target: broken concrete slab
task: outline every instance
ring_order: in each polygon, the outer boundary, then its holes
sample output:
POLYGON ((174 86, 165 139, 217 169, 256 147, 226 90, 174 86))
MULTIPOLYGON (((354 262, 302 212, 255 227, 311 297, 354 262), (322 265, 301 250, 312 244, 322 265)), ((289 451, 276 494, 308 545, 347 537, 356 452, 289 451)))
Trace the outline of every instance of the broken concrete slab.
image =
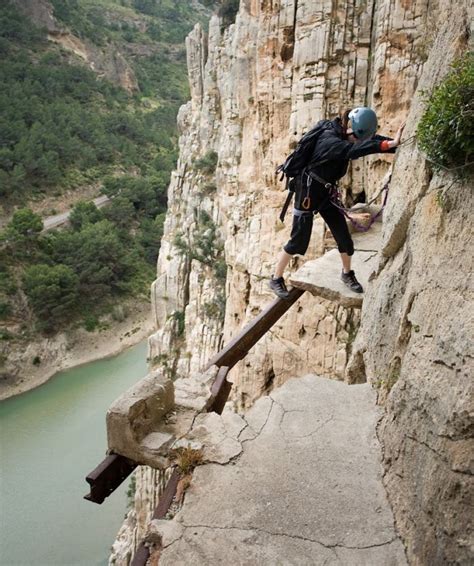
POLYGON ((395 530, 391 511, 383 488, 379 444, 374 433, 378 415, 373 389, 367 384, 350 386, 344 383, 310 375, 289 381, 256 403, 244 417, 248 426, 240 432, 241 455, 226 465, 209 464, 196 468, 182 508, 175 518, 183 532, 178 539, 176 530, 161 554, 160 565, 188 564, 209 565, 224 563, 261 565, 284 564, 384 565, 397 566, 407 565, 404 550, 395 530))
POLYGON ((121 395, 110 407, 106 415, 107 437, 109 450, 138 462, 156 468, 166 468, 169 464, 166 456, 168 450, 174 439, 165 420, 166 415, 174 409, 174 388, 171 380, 158 370, 149 374, 121 395))
POLYGON ((216 366, 212 366, 205 371, 199 374, 195 374, 188 378, 180 378, 174 382, 176 405, 181 407, 199 412, 204 411, 209 403, 209 399, 211 395, 211 388, 220 368, 216 366))
POLYGON ((159 542, 162 548, 165 548, 178 540, 183 535, 183 527, 178 522, 161 519, 155 519, 150 522, 148 532, 146 537, 146 541, 153 542, 159 542))
POLYGON ((206 410, 211 394, 211 388, 219 370, 217 366, 212 366, 207 371, 173 382, 159 369, 149 374, 119 397, 107 411, 107 433, 109 450, 138 462, 156 468, 166 468, 169 464, 168 454, 170 448, 178 446, 175 442, 189 431, 197 413, 206 410))
POLYGON ((198 447, 203 450, 203 457, 206 462, 215 462, 221 464, 225 464, 240 454, 242 450, 242 446, 238 439, 241 432, 246 426, 245 420, 233 411, 226 409, 221 416, 216 413, 211 413, 201 414, 196 417, 193 428, 186 436, 176 443, 175 447, 189 445, 194 448, 198 447))
MULTIPOLYGON (((305 289, 313 294, 339 303, 347 307, 361 308, 363 300, 363 294, 356 293, 347 288, 340 279, 342 269, 340 255, 336 248, 325 253, 322 257, 307 262, 290 277, 289 281, 295 287, 305 289)), ((377 253, 380 248, 382 229, 382 223, 376 223, 366 232, 355 232, 352 236, 354 243, 355 253, 352 260, 352 265, 358 279, 364 288, 366 288, 370 274, 377 268, 377 253)))
MULTIPOLYGON (((363 294, 359 294, 352 291, 341 282, 341 261, 339 251, 331 250, 318 259, 307 262, 289 278, 290 283, 295 287, 306 290, 314 295, 322 297, 348 307, 362 308, 363 294)), ((376 259, 377 253, 373 251, 358 251, 353 255, 352 265, 358 279, 363 287, 367 286, 369 277, 376 266, 376 259)))

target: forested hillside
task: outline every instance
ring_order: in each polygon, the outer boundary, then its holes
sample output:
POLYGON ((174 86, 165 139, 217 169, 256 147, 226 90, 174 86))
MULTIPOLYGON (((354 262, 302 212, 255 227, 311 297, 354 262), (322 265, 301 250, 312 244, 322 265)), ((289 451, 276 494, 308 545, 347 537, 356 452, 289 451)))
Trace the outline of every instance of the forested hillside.
MULTIPOLYGON (((3 219, 9 220, 0 237, 0 340, 26 340, 36 329, 49 334, 78 323, 93 331, 100 323, 100 317, 105 311, 123 317, 119 304, 123 297, 147 296, 159 248, 166 202, 166 190, 177 155, 176 115, 179 107, 188 98, 184 38, 197 21, 205 21, 214 2, 155 0, 41 0, 32 4, 27 0, 12 0, 0 6, 0 199, 3 219), (69 229, 42 234, 42 217, 34 212, 45 199, 59 205, 65 192, 77 194, 69 229), (103 192, 113 197, 110 205, 101 210, 79 199, 93 187, 94 197, 103 192)), ((57 212, 53 206, 42 216, 57 212)))

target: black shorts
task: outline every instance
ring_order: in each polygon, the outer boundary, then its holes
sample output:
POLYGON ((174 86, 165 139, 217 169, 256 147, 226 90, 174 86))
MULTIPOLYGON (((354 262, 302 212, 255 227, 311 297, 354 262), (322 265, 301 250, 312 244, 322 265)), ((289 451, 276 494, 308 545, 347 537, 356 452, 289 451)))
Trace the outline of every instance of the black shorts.
MULTIPOLYGON (((337 244, 339 252, 348 254, 350 257, 354 252, 354 245, 344 216, 329 200, 327 190, 322 184, 318 183, 313 180, 311 184, 309 192, 310 200, 310 209, 303 215, 294 215, 292 229, 290 239, 283 249, 287 253, 291 255, 299 254, 303 256, 306 252, 310 241, 313 223, 314 211, 319 212, 322 217, 328 226, 337 244)), ((296 210, 301 210, 302 199, 306 196, 306 188, 299 183, 296 188, 295 203, 296 210)))

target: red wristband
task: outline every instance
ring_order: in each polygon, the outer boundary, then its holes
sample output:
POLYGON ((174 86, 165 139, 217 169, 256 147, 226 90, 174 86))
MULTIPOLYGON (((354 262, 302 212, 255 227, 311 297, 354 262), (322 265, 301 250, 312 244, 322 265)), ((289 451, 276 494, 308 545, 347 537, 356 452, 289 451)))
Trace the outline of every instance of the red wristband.
POLYGON ((389 142, 388 140, 383 140, 382 142, 381 140, 380 147, 381 151, 386 151, 390 149, 389 142))

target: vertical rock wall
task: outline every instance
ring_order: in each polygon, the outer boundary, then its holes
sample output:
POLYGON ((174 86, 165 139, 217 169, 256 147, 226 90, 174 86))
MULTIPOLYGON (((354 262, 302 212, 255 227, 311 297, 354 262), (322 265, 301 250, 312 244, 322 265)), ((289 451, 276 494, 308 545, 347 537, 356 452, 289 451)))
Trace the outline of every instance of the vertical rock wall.
MULTIPOLYGON (((382 248, 377 272, 366 294, 362 311, 362 320, 355 344, 355 353, 348 370, 353 379, 363 376, 379 389, 379 398, 385 401, 385 414, 379 426, 379 437, 383 445, 386 487, 394 510, 398 528, 405 541, 411 564, 471 564, 474 559, 474 539, 472 531, 472 509, 474 501, 474 376, 473 351, 474 313, 472 213, 474 206, 471 176, 461 180, 456 171, 448 172, 434 169, 412 144, 401 148, 393 172, 392 191, 384 224, 382 248)), ((448 70, 451 62, 467 50, 469 23, 468 2, 440 7, 434 23, 437 32, 411 105, 406 136, 412 135, 423 112, 423 92, 430 92, 448 70)))
MULTIPOLYGON (((235 24, 224 30, 216 16, 211 20, 208 37, 198 25, 187 39, 188 61, 192 100, 180 111, 180 160, 169 190, 169 211, 158 264, 158 277, 152 291, 159 332, 150 340, 150 359, 160 364, 171 350, 178 356, 172 370, 184 377, 199 368, 225 342, 273 299, 266 285, 277 254, 289 236, 290 215, 284 227, 277 218, 285 196, 274 170, 301 134, 322 117, 333 116, 351 106, 363 103, 370 96, 382 98, 389 82, 383 71, 389 64, 400 69, 399 80, 409 74, 412 87, 418 63, 418 54, 396 51, 386 36, 381 43, 375 36, 387 33, 387 15, 374 1, 306 1, 260 2, 242 1, 235 24), (222 301, 223 285, 216 285, 215 270, 199 261, 191 260, 197 244, 195 236, 203 210, 217 226, 226 249, 223 258, 227 267, 225 316, 219 318, 209 304, 222 301), (195 161, 214 151, 218 157, 215 174, 203 175, 195 161), (177 337, 175 312, 184 313, 185 329, 177 337), (188 251, 176 246, 177 233, 187 243, 188 251), (373 85, 369 75, 377 74, 377 83, 373 85), (214 192, 208 190, 210 182, 217 186, 214 192)), ((358 312, 305 295, 296 309, 291 310, 232 372, 238 406, 248 405, 270 386, 281 384, 296 372, 314 371, 342 379, 351 346, 351 338, 359 316, 358 312)), ((392 157, 378 155, 365 162, 357 162, 346 182, 352 193, 376 191, 392 157)), ((381 114, 381 129, 394 132, 408 106, 409 92, 391 92, 392 105, 381 114)), ((317 219, 308 258, 323 254, 323 222, 317 219)), ((399 7, 398 26, 406 27, 404 17, 413 19, 415 15, 399 7)), ((292 269, 303 260, 294 259, 292 269)))
MULTIPOLYGON (((180 157, 169 188, 169 207, 152 296, 158 331, 150 338, 149 355, 152 366, 163 365, 174 375, 185 377, 196 371, 248 321, 273 299, 266 286, 277 254, 289 236, 289 217, 284 227, 277 218, 285 196, 273 172, 302 133, 321 117, 331 117, 354 105, 369 104, 379 112, 381 133, 392 134, 407 114, 426 63, 432 76, 439 76, 430 60, 443 59, 443 51, 431 52, 448 7, 438 0, 242 0, 235 24, 223 30, 217 17, 211 18, 208 35, 198 25, 186 40, 192 100, 179 111, 180 157), (202 262, 209 236, 215 245, 202 262), (203 157, 212 166, 203 166, 203 157)), ((231 372, 237 408, 248 406, 259 396, 292 376, 309 371, 341 379, 354 346, 352 342, 360 320, 360 312, 306 294, 231 372)), ((380 274, 367 296, 365 314, 352 366, 352 380, 379 380, 393 362, 399 343, 398 319, 408 275, 424 289, 423 276, 429 262, 425 259, 410 273, 412 253, 397 235, 405 230, 420 195, 431 179, 423 161, 408 145, 397 160, 396 175, 392 184, 384 253, 390 260, 381 261, 380 274), (394 280, 399 286, 394 293, 388 292, 394 280)), ((417 388, 402 379, 389 396, 387 416, 379 431, 386 444, 387 485, 399 524, 415 563, 423 564, 422 542, 411 547, 408 538, 414 536, 411 523, 430 512, 421 472, 426 436, 417 436, 407 454, 411 462, 390 473, 395 457, 405 450, 403 427, 406 420, 422 426, 417 388), (409 508, 421 507, 420 516, 407 518, 409 508), (415 483, 423 493, 412 492, 415 483)), ((377 155, 355 162, 344 182, 349 197, 364 190, 369 196, 377 191, 393 157, 377 155)), ((324 253, 324 225, 317 219, 307 258, 324 253)), ((432 520, 421 522, 420 541, 427 535, 427 549, 438 544, 432 520)), ((431 231, 427 218, 438 212, 424 200, 423 220, 416 230, 431 231)), ((441 415, 458 406, 457 393, 451 392, 441 415)), ((416 347, 409 352, 410 372, 417 363, 416 347)), ((149 483, 138 482, 137 493, 151 488, 149 483)), ((464 28, 459 15, 457 33, 462 37, 464 28)), ((304 260, 295 259, 290 267, 294 268, 304 260)), ((433 402, 432 419, 439 407, 433 402)), ((418 256, 424 254, 414 241, 418 256)), ((445 368, 447 376, 456 370, 445 368)))

